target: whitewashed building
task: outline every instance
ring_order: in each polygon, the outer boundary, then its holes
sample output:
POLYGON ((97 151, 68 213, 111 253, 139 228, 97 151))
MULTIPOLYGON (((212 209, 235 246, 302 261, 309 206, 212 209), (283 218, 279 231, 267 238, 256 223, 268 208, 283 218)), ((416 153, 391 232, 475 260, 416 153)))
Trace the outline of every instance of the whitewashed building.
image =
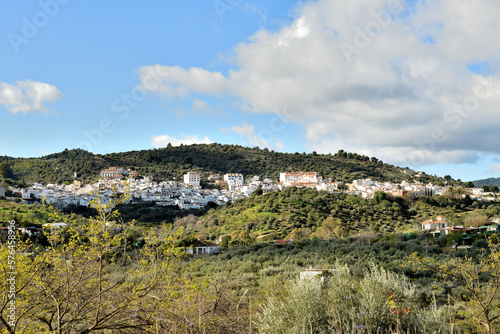
POLYGON ((224 181, 226 181, 230 191, 234 191, 235 189, 240 188, 243 186, 244 182, 244 178, 242 174, 233 173, 229 173, 224 175, 224 181))
POLYGON ((200 174, 196 172, 189 172, 184 175, 184 184, 189 185, 196 186, 200 186, 200 174))
POLYGON ((447 222, 445 217, 443 216, 437 216, 435 221, 431 219, 430 221, 426 221, 422 223, 422 230, 435 230, 444 228, 448 227, 448 222, 447 222))
POLYGON ((317 172, 287 172, 283 173, 280 173, 280 183, 287 185, 295 183, 317 183, 321 181, 322 181, 322 179, 317 172))
POLYGON ((186 253, 187 252, 193 255, 212 255, 217 254, 221 252, 221 246, 218 245, 207 241, 198 239, 198 240, 189 247, 185 247, 186 253))

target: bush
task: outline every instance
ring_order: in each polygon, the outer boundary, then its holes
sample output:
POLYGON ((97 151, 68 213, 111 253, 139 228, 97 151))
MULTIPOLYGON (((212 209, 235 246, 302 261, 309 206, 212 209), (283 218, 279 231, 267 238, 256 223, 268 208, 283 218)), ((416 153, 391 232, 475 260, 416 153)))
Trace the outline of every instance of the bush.
POLYGON ((298 281, 293 284, 289 290, 289 294, 286 299, 276 298, 270 298, 264 307, 259 319, 259 329, 261 333, 270 334, 287 334, 308 332, 309 333, 319 333, 328 328, 327 306, 324 301, 323 293, 321 287, 322 285, 319 279, 310 279, 302 282, 298 281))
POLYGON ((441 247, 445 247, 447 244, 447 236, 445 235, 443 235, 439 237, 438 241, 438 245, 441 247))
POLYGON ((433 304, 436 312, 431 319, 428 311, 422 311, 417 304, 417 295, 415 287, 411 284, 408 278, 389 272, 372 264, 364 273, 362 278, 356 277, 347 266, 337 264, 324 282, 319 277, 295 281, 288 289, 288 294, 270 297, 264 304, 258 319, 259 331, 266 334, 297 333, 387 333, 391 332, 414 333, 429 333, 442 331, 447 323, 443 317, 444 313, 433 304))

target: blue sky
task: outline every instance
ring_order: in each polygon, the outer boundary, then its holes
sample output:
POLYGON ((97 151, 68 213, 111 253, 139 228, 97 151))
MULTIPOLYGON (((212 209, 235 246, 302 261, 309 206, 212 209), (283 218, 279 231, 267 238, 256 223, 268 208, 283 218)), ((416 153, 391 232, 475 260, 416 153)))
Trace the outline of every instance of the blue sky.
POLYGON ((500 52, 494 41, 500 27, 494 15, 497 5, 482 0, 472 5, 467 0, 439 0, 431 4, 422 1, 376 0, 350 3, 338 0, 303 1, 247 1, 239 0, 193 1, 94 1, 43 0, 11 2, 0 10, 0 111, 2 129, 0 133, 0 155, 19 157, 39 156, 78 147, 97 153, 117 152, 199 142, 215 142, 265 147, 279 151, 333 153, 340 149, 378 157, 388 162, 439 175, 449 174, 463 180, 500 176, 499 118, 496 108, 500 95, 497 62, 500 52))

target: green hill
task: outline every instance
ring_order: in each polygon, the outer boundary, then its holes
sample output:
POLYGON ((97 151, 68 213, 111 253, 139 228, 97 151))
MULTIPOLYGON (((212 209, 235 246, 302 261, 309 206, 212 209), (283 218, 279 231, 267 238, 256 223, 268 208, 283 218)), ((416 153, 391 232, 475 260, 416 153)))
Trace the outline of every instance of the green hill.
POLYGON ((472 181, 476 187, 489 186, 496 186, 500 187, 500 178, 487 178, 489 179, 484 179, 473 181, 472 181))
POLYGON ((381 192, 376 193, 373 200, 366 200, 357 195, 335 194, 308 189, 291 187, 278 192, 252 196, 221 207, 210 209, 206 214, 199 218, 194 231, 208 236, 212 239, 231 232, 233 240, 262 237, 271 240, 286 238, 318 237, 322 238, 354 236, 361 232, 386 234, 420 228, 422 222, 443 214, 453 225, 465 225, 464 220, 468 214, 483 214, 488 217, 494 217, 500 213, 500 206, 496 204, 480 205, 469 198, 464 198, 445 196, 436 196, 417 199, 412 197, 405 198, 389 196, 381 192))
MULTIPOLYGON (((410 174, 403 173, 403 168, 384 163, 376 158, 345 152, 341 150, 334 154, 320 155, 315 152, 310 154, 300 153, 282 153, 256 148, 250 148, 234 145, 215 144, 185 145, 158 149, 135 151, 102 155, 90 153, 80 149, 68 150, 38 158, 24 158, 0 157, 0 178, 7 177, 21 183, 39 182, 44 184, 70 182, 74 181, 74 173, 78 174, 78 179, 84 182, 94 182, 98 180, 100 170, 112 166, 128 168, 138 171, 140 175, 151 175, 164 180, 180 179, 186 171, 199 171, 203 178, 210 174, 241 173, 246 176, 258 175, 263 178, 268 177, 277 180, 280 172, 293 171, 313 171, 337 181, 348 182, 355 179, 370 178, 379 181, 400 181, 410 178, 410 174)), ((443 178, 425 175, 418 180, 424 182, 443 183, 443 178)))

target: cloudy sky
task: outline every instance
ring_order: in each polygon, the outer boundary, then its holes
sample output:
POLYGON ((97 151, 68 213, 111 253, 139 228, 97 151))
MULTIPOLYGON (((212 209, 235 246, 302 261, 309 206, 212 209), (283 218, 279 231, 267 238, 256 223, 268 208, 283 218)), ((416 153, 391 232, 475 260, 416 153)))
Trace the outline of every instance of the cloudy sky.
POLYGON ((0 18, 0 155, 32 157, 78 147, 97 153, 117 152, 184 144, 215 142, 264 147, 277 151, 333 153, 340 149, 376 157, 388 162, 442 176, 446 174, 466 180, 500 176, 500 47, 498 43, 500 2, 496 0, 370 0, 266 1, 262 0, 104 1, 39 0, 35 1, 14 1, 1 5, 0 18))

